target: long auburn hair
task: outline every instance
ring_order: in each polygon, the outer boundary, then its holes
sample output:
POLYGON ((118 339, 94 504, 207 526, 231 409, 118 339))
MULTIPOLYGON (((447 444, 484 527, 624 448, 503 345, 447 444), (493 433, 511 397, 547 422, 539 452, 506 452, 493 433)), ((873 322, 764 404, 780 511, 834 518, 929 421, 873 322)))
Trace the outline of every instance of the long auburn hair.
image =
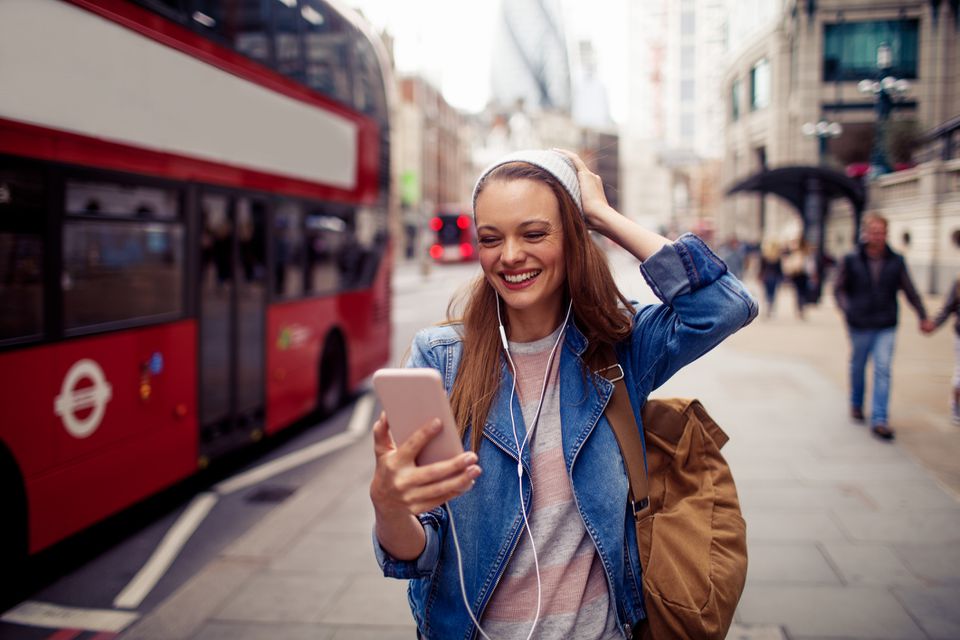
MULTIPOLYGON (((629 336, 634 308, 616 286, 605 255, 590 237, 581 211, 568 193, 551 174, 536 166, 521 162, 503 164, 484 176, 477 188, 477 196, 493 181, 532 180, 547 184, 558 200, 563 238, 562 247, 566 268, 565 298, 572 301, 572 318, 589 343, 582 360, 587 364, 602 345, 613 345, 629 336)), ((463 293, 452 300, 447 311, 447 322, 463 324, 463 353, 450 398, 453 413, 462 437, 472 424, 471 448, 475 451, 479 450, 485 424, 502 376, 502 359, 497 317, 497 293, 482 274, 463 293)), ((504 325, 508 327, 508 315, 504 314, 504 325)))

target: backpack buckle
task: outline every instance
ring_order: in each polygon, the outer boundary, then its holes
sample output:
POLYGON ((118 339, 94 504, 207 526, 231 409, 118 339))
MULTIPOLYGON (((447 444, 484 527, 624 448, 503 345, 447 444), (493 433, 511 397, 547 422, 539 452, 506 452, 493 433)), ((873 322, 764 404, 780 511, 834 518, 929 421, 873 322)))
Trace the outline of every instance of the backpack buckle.
POLYGON ((623 379, 625 374, 622 366, 618 363, 598 370, 595 372, 609 381, 609 382, 614 383, 623 379), (610 371, 616 371, 610 375, 606 373, 610 371))
POLYGON ((649 497, 645 497, 639 501, 635 501, 631 500, 631 504, 633 512, 634 518, 639 518, 641 512, 647 509, 649 505, 649 497))

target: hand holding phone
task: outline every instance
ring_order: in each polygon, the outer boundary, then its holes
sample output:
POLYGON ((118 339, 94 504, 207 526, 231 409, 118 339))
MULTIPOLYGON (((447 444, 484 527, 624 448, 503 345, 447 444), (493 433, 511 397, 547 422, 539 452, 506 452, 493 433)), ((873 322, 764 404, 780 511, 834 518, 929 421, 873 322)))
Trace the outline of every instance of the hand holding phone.
POLYGON ((440 375, 436 370, 428 368, 388 368, 378 370, 373 377, 374 389, 385 411, 391 432, 398 446, 419 428, 435 419, 440 419, 442 426, 440 432, 427 443, 417 456, 416 463, 422 465, 449 459, 464 451, 440 375))

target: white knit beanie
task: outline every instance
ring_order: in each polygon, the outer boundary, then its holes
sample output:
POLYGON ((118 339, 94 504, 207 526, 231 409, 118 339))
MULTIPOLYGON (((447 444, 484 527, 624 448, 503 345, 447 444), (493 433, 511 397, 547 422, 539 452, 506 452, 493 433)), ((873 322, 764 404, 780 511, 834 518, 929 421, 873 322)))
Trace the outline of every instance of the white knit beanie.
POLYGON ((475 213, 479 187, 488 174, 496 168, 509 163, 520 162, 527 163, 539 167, 554 176, 572 198, 578 208, 582 212, 581 192, 576 168, 572 161, 564 155, 556 151, 550 150, 523 150, 508 154, 487 167, 481 174, 473 190, 472 202, 475 213))

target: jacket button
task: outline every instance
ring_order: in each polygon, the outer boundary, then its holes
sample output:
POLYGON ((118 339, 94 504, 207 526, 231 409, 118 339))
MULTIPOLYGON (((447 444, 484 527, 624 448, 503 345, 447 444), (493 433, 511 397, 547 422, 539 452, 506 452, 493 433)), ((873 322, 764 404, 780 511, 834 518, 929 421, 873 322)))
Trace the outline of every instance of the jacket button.
POLYGON ((631 625, 626 622, 623 626, 624 634, 627 640, 631 640, 633 636, 633 630, 631 625))

